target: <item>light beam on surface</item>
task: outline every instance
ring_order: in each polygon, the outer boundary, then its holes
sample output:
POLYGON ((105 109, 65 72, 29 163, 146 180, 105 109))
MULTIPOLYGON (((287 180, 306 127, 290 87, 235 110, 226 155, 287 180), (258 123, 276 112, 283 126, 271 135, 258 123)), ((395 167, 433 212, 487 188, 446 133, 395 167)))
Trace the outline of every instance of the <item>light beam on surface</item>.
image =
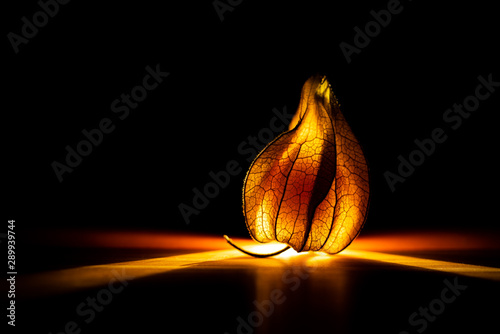
MULTIPOLYGON (((354 258, 374 261, 484 279, 500 281, 500 268, 421 258, 387 253, 398 251, 426 251, 427 257, 432 257, 431 250, 463 250, 465 254, 470 250, 483 250, 488 254, 499 249, 497 238, 493 233, 488 235, 465 233, 460 234, 432 233, 427 232, 360 237, 347 249, 337 255, 327 255, 323 253, 307 253, 305 258, 291 249, 277 256, 267 259, 258 259, 247 256, 232 248, 220 237, 180 234, 164 234, 143 233, 90 231, 79 235, 74 234, 73 245, 85 249, 99 247, 117 248, 115 252, 120 252, 119 248, 127 247, 138 250, 162 247, 171 250, 177 249, 186 250, 187 254, 87 266, 22 275, 18 278, 21 296, 32 297, 72 292, 76 290, 106 286, 120 277, 131 280, 180 269, 189 268, 200 270, 208 269, 269 268, 273 269, 289 266, 295 266, 307 258, 307 265, 335 266, 334 257, 354 258), (207 250, 202 252, 193 253, 192 249, 207 250)), ((247 239, 239 240, 246 249, 256 253, 269 253, 284 245, 279 243, 259 244, 247 239)), ((39 237, 40 242, 62 246, 54 236, 59 236, 64 240, 68 240, 68 235, 55 233, 50 240, 39 237)))
MULTIPOLYGON (((216 262, 240 257, 243 261, 243 266, 251 264, 249 260, 254 260, 253 264, 257 266, 265 265, 257 259, 250 258, 237 250, 231 249, 229 250, 222 250, 202 252, 149 259, 97 265, 83 266, 75 268, 57 270, 33 274, 22 277, 23 294, 31 297, 40 295, 57 294, 93 287, 104 286, 122 277, 130 280, 190 267, 197 265, 201 269, 209 267, 216 262)), ((257 252, 267 252, 283 246, 278 243, 269 244, 254 244, 248 249, 257 252)), ((281 259, 287 258, 297 253, 291 249, 275 257, 281 259)), ((269 261, 265 264, 273 263, 269 261)))
POLYGON ((357 250, 350 250, 348 249, 337 255, 358 258, 412 267, 449 273, 466 276, 486 279, 500 281, 500 269, 498 268, 474 265, 445 261, 426 259, 392 254, 357 250))
POLYGON ((243 255, 238 250, 219 250, 166 257, 134 261, 123 262, 100 265, 93 265, 34 274, 24 277, 24 281, 20 285, 27 285, 21 291, 31 297, 37 295, 65 293, 76 290, 101 286, 105 286, 115 281, 121 277, 126 280, 131 280, 156 274, 164 273, 173 270, 186 268, 197 264, 223 260, 243 255))

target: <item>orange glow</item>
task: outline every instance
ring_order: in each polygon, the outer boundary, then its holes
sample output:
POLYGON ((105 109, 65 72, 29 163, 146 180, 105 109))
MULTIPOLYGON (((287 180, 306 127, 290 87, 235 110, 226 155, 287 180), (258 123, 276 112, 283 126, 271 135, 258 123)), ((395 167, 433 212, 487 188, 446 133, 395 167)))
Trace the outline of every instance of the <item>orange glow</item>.
MULTIPOLYGON (((79 230, 63 230, 41 231, 30 234, 36 238, 31 241, 38 243, 43 242, 55 246, 80 247, 107 248, 128 248, 147 249, 204 250, 227 249, 227 244, 221 236, 211 236, 196 234, 175 232, 145 231, 111 231, 79 230)), ((243 246, 251 246, 256 243, 248 239, 242 239, 234 238, 234 240, 243 246)))
MULTIPOLYGON (((425 232, 402 233, 374 236, 360 236, 348 250, 344 250, 336 256, 331 256, 321 252, 298 253, 291 249, 275 257, 263 260, 246 256, 233 249, 220 237, 194 235, 144 232, 79 231, 67 232, 46 231, 46 239, 44 234, 38 234, 39 240, 52 246, 60 246, 69 240, 74 247, 104 247, 115 248, 130 247, 140 249, 162 248, 172 250, 178 247, 185 250, 204 247, 207 251, 132 261, 128 261, 58 270, 19 276, 19 283, 22 288, 19 294, 31 297, 46 294, 56 294, 106 285, 119 275, 135 279, 187 268, 194 270, 240 268, 253 268, 257 270, 273 268, 282 269, 304 263, 308 267, 324 267, 335 266, 340 258, 354 258, 455 274, 492 280, 500 280, 500 269, 496 268, 387 253, 382 252, 444 250, 499 249, 498 235, 473 232, 450 233, 429 231, 425 232)), ((275 242, 264 244, 258 244, 248 239, 237 240, 249 251, 260 253, 270 253, 282 248, 282 244, 275 242)))
POLYGON ((340 106, 326 77, 314 76, 304 84, 298 109, 290 125, 289 130, 276 138, 259 154, 252 164, 246 177, 243 192, 243 204, 246 224, 252 238, 260 242, 277 241, 289 245, 297 251, 321 251, 333 254, 347 247, 360 231, 366 219, 369 196, 368 167, 360 146, 340 110, 340 106))
MULTIPOLYGON (((218 236, 176 232, 124 230, 120 231, 103 230, 75 229, 69 230, 62 229, 58 230, 35 230, 25 237, 31 238, 31 242, 38 244, 45 244, 53 246, 72 247, 115 248, 183 250, 210 250, 229 249, 228 245, 222 236, 218 236)), ((457 250, 484 249, 500 249, 499 237, 497 233, 474 231, 423 231, 414 231, 398 232, 369 235, 361 235, 351 244, 350 249, 357 250, 380 251, 396 251, 457 250)), ((247 238, 231 238, 237 243, 249 250, 259 249, 259 252, 269 253, 283 247, 281 243, 273 242, 262 244, 257 243, 247 238)))
POLYGON ((362 235, 355 240, 350 247, 350 249, 357 250, 382 251, 415 251, 438 250, 459 250, 482 249, 496 249, 500 248, 498 240, 498 236, 491 233, 468 231, 456 232, 434 231, 409 231, 411 232, 388 233, 381 235, 366 236, 362 235))

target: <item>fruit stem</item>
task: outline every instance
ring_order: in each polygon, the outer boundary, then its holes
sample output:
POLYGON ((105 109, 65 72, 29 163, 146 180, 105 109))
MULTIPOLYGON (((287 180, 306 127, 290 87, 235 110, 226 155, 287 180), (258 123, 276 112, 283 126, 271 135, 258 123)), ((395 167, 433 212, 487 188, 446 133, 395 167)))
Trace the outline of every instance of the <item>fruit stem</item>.
POLYGON ((228 243, 236 249, 246 254, 254 257, 263 258, 269 257, 281 254, 282 253, 290 248, 291 247, 287 245, 286 247, 276 252, 267 254, 259 254, 250 252, 241 248, 233 243, 231 239, 226 235, 224 235, 224 237, 228 243))

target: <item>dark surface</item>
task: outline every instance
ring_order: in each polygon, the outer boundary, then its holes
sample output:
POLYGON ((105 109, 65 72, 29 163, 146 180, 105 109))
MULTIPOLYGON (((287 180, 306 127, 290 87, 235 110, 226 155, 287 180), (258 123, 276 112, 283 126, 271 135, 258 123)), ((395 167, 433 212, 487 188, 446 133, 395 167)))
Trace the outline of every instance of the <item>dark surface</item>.
MULTIPOLYGON (((254 301, 263 302, 270 299, 274 289, 282 291, 281 304, 276 304, 260 326, 254 328, 256 333, 308 333, 312 332, 353 333, 377 332, 396 333, 405 330, 415 333, 420 326, 412 327, 407 318, 421 307, 426 307, 436 298, 441 298, 441 292, 446 286, 444 279, 453 282, 456 278, 459 284, 468 287, 426 328, 425 333, 448 333, 487 332, 494 327, 499 308, 493 301, 500 297, 499 281, 494 281, 455 275, 447 272, 433 271, 340 255, 328 257, 316 268, 306 263, 316 255, 303 254, 283 258, 255 259, 245 256, 219 261, 198 263, 185 268, 131 280, 122 292, 113 295, 113 300, 87 324, 88 315, 77 315, 77 306, 89 297, 96 297, 107 285, 63 294, 55 294, 45 297, 18 297, 18 329, 36 328, 38 332, 60 332, 68 321, 77 321, 83 333, 172 331, 190 333, 238 333, 237 317, 247 318, 255 310, 254 301)), ((80 250, 72 261, 73 266, 89 263, 88 259, 95 258, 95 263, 110 263, 170 256, 174 253, 168 250, 136 250, 132 251, 118 250, 103 252, 99 255, 80 250)), ((462 252, 455 251, 445 256, 434 255, 434 259, 461 259, 462 252)), ((498 259, 498 253, 476 251, 474 259, 487 259, 493 255, 498 259)), ((406 252, 407 256, 415 255, 428 258, 432 253, 406 252)))

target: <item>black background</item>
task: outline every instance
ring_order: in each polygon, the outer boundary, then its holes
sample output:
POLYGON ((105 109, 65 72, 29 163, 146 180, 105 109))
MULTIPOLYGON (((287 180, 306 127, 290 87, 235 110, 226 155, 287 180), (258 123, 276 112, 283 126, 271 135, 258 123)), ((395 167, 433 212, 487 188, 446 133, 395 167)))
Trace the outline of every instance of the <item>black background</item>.
MULTIPOLYGON (((273 108, 295 111, 303 83, 315 72, 328 75, 344 114, 363 147, 370 165, 372 200, 365 231, 430 228, 453 230, 459 228, 493 228, 496 224, 493 217, 497 198, 498 174, 496 161, 499 91, 480 104, 480 108, 455 131, 444 124, 443 112, 474 92, 480 75, 499 81, 498 22, 493 4, 455 2, 439 5, 430 1, 402 1, 403 10, 347 64, 339 46, 341 42, 353 43, 355 25, 362 29, 372 18, 369 11, 387 9, 387 1, 372 1, 368 3, 313 1, 245 1, 226 14, 222 23, 211 2, 72 2, 60 6, 58 14, 15 54, 8 40, 4 38, 5 81, 3 107, 6 148, 3 162, 5 183, 4 194, 8 218, 15 219, 19 227, 81 227, 174 230, 247 236, 241 209, 241 186, 250 163, 238 152, 238 145, 269 125, 273 108), (435 127, 443 127, 449 138, 392 193, 384 178, 384 171, 397 172, 398 155, 408 156, 415 148, 414 140, 428 138, 435 127), (81 130, 95 128, 102 118, 111 118, 116 127, 60 184, 51 166, 53 161, 64 162, 66 144, 74 148, 83 137, 81 130), (210 180, 209 172, 223 170, 230 159, 238 161, 243 170, 187 225, 179 211, 179 203, 192 204, 193 188, 201 189, 210 180), (143 81, 146 66, 156 67, 171 74, 122 122, 110 109, 111 102, 143 81)), ((36 1, 26 1, 4 10, 4 37, 10 32, 20 33, 23 15, 30 19, 40 9, 36 1)))

